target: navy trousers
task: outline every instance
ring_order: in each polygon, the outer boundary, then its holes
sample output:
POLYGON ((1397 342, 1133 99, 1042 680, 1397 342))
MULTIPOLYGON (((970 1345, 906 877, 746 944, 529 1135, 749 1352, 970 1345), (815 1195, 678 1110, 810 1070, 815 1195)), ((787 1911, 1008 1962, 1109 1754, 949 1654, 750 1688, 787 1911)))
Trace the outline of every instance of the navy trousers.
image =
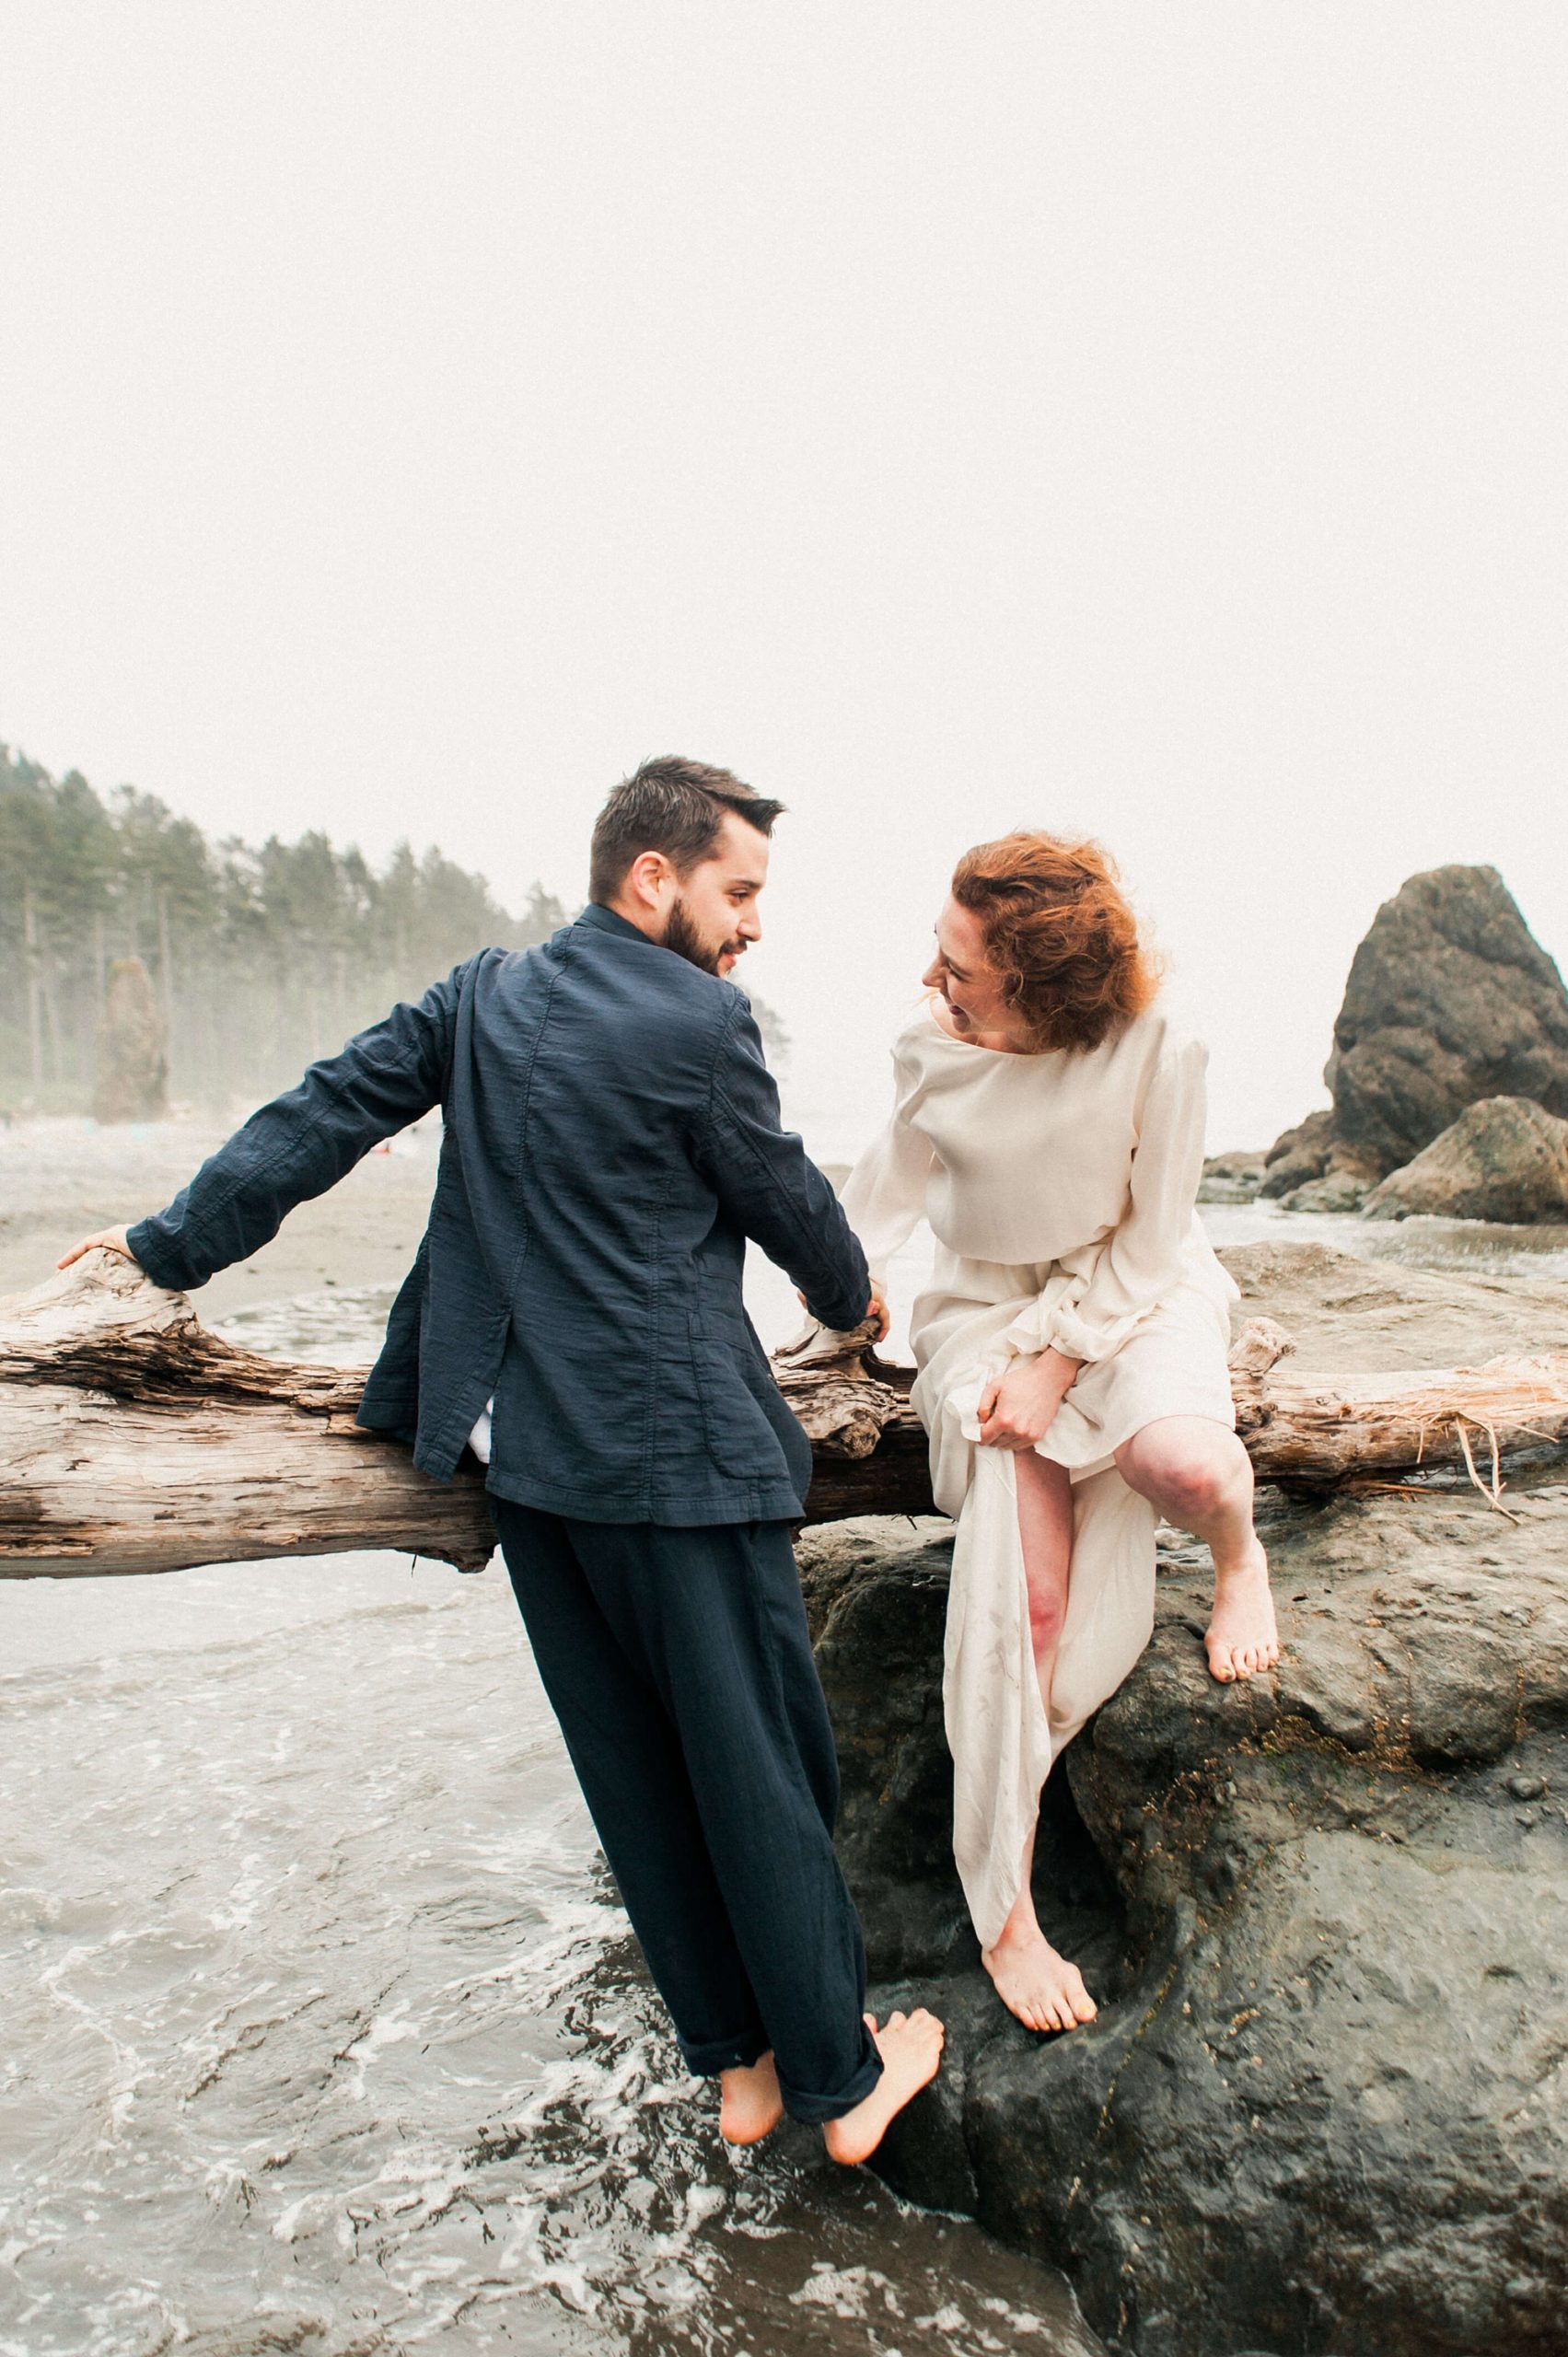
POLYGON ((883 2067, 863 2019, 866 1968, 860 1927, 831 1845, 839 1784, 831 1730, 812 1656, 788 1526, 779 1522, 685 1528, 565 1519, 492 1495, 491 1506, 535 1659, 651 1975, 671 2014, 688 2067, 702 2076, 752 2063, 772 2048, 787 2110, 807 2122, 841 2117, 870 2093, 883 2067))

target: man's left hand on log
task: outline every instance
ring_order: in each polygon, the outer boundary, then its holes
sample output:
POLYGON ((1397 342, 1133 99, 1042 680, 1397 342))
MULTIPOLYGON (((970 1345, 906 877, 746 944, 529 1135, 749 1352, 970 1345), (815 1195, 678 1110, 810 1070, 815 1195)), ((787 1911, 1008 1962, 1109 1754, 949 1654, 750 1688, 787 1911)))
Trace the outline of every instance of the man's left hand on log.
POLYGON ((89 1251, 98 1248, 109 1250, 134 1263, 134 1256, 130 1250, 127 1240, 128 1225, 122 1225, 96 1233, 80 1240, 66 1251, 57 1262, 57 1270, 64 1271, 89 1251))
MULTIPOLYGON (((873 1290, 865 1315, 866 1322, 874 1323, 877 1329, 872 1339, 873 1344, 880 1343, 887 1339, 890 1324, 890 1317, 885 1298, 879 1291, 873 1290)), ((804 1293, 797 1290, 796 1298, 810 1316, 810 1308, 804 1293)))

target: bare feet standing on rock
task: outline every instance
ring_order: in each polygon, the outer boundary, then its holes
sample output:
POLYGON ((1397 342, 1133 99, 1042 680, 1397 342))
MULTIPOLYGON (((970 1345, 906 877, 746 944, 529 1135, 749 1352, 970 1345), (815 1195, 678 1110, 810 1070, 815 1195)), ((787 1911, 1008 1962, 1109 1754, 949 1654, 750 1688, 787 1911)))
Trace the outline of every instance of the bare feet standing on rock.
POLYGON ((877 2148, 892 2119, 937 2074, 945 2041, 944 2025, 925 2009, 918 2009, 911 2014, 894 2012, 881 2029, 873 2015, 865 2016, 883 2061, 883 2073, 870 2094, 851 2111, 824 2124, 824 2141, 830 2158, 848 2166, 865 2162, 877 2148))
POLYGON ((1243 1680, 1275 1666, 1281 1655, 1266 1552, 1253 1533, 1249 1547, 1235 1567, 1222 1567, 1216 1556, 1214 1605, 1205 1641, 1211 1674, 1221 1682, 1243 1680))
POLYGON ((755 2064, 721 2072, 720 2134, 726 2142, 745 2147, 761 2141, 776 2128, 784 2115, 784 2106, 772 2054, 769 2050, 755 2064))
POLYGON ((1076 1966, 1062 1956, 1047 1940, 1039 1923, 1030 1889, 1034 1840, 1032 1832, 1025 1852, 1021 1889, 995 1945, 981 1951, 982 1962, 1004 2003, 1025 2026, 1039 2033, 1065 2030, 1095 2020, 1098 2010, 1076 1966))

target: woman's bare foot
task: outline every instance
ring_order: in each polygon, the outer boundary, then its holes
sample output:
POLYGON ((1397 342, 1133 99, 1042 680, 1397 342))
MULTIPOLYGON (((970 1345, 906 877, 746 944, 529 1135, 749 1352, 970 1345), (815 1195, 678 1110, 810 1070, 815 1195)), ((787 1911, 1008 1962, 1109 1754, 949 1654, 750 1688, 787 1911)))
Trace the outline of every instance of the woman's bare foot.
POLYGON ((891 2120, 938 2072, 945 2040, 944 2025, 924 2008, 909 2014, 895 2011, 881 2030, 873 2016, 865 2016, 884 2065, 882 2075, 870 2094, 850 2112, 824 2125, 825 2144, 830 2158, 848 2166, 861 2164, 876 2150, 891 2120))
POLYGON ((720 2133, 726 2142, 741 2147, 756 2143, 771 2133, 784 2117, 784 2107, 772 2053, 769 2051, 752 2065, 721 2072, 720 2133))
POLYGON ((1214 1611, 1205 1640, 1211 1674, 1220 1682, 1244 1680, 1276 1665, 1280 1651, 1265 1550, 1254 1536, 1249 1550, 1237 1566, 1228 1569, 1216 1568, 1214 1611))
POLYGON ((1078 1968, 1058 1954, 1034 1922, 1015 1933, 1011 1918, 995 1945, 982 1951, 982 1961, 1004 2003, 1028 2028, 1040 2032, 1065 2030, 1096 2019, 1098 2008, 1086 1990, 1078 1968))

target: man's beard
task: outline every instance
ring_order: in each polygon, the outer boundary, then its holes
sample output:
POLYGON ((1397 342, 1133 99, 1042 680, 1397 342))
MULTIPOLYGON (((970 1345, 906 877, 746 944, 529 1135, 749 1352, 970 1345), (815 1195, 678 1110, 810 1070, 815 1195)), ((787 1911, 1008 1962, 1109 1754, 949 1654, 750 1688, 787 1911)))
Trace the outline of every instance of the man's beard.
POLYGON ((710 947, 704 944, 691 918, 683 900, 677 898, 670 910, 661 945, 702 970, 716 975, 720 974, 720 959, 726 955, 737 958, 744 946, 737 939, 726 939, 710 947))

